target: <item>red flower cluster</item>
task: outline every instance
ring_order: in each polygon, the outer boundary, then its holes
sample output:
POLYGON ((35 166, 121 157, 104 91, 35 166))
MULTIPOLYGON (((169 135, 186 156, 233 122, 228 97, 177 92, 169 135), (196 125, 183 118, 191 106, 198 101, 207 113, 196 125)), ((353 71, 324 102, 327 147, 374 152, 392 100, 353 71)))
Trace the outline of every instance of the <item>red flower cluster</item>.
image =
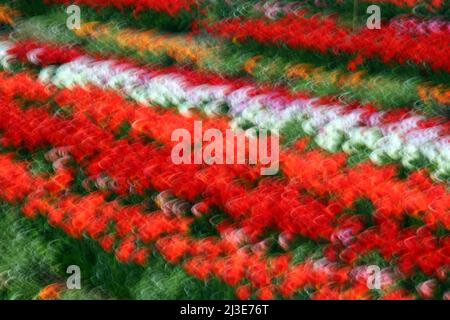
POLYGON ((376 207, 377 218, 402 220, 406 214, 422 219, 429 225, 436 228, 440 223, 448 229, 450 225, 448 211, 450 207, 449 196, 444 185, 435 184, 421 172, 411 175, 405 182, 396 178, 397 168, 393 166, 378 167, 369 163, 364 163, 352 168, 345 167, 344 155, 337 154, 331 157, 316 151, 312 152, 301 152, 297 155, 293 153, 287 153, 281 162, 284 173, 292 179, 302 181, 304 188, 321 196, 333 197, 341 207, 347 207, 360 198, 369 199, 376 207))
POLYGON ((334 18, 320 16, 316 15, 311 17, 306 16, 305 12, 291 13, 276 21, 261 19, 253 19, 235 18, 222 21, 210 25, 204 24, 207 31, 211 34, 239 41, 251 39, 263 44, 278 45, 286 45, 294 49, 303 49, 338 55, 345 54, 354 55, 369 59, 377 58, 386 63, 396 62, 402 64, 409 62, 418 65, 427 64, 434 70, 442 70, 450 73, 450 61, 448 57, 448 49, 450 45, 450 38, 448 30, 442 30, 438 32, 419 34, 412 34, 398 30, 394 25, 387 25, 378 30, 364 29, 354 34, 349 29, 339 26, 334 18))
POLYGON ((80 51, 75 49, 70 49, 62 47, 58 47, 51 45, 43 44, 32 41, 24 41, 21 46, 15 46, 9 50, 9 54, 15 55, 20 62, 27 63, 29 60, 35 64, 39 64, 45 66, 51 65, 55 65, 67 63, 74 60, 82 55, 80 51))
POLYGON ((0 197, 8 202, 15 203, 21 201, 32 191, 34 186, 34 182, 31 176, 29 175, 25 164, 19 164, 14 163, 12 155, 0 155, 0 197))

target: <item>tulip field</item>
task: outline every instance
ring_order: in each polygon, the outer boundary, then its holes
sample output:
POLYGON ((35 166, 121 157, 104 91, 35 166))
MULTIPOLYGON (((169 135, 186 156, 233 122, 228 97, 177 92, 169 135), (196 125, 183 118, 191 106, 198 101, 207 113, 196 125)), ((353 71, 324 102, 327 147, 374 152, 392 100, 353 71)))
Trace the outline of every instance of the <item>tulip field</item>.
POLYGON ((276 300, 281 299, 382 300, 450 300, 450 2, 443 0, 345 0, 339 1, 229 0, 0 0, 0 299, 47 300, 59 299, 214 300, 276 300), (367 8, 374 4, 381 12, 380 28, 369 28, 367 8), (182 158, 190 163, 173 160, 182 146, 182 158), (262 155, 264 133, 270 138, 262 155), (193 137, 183 146, 178 138, 193 137), (269 164, 274 171, 264 175, 269 164), (259 148, 253 158, 252 147, 259 148))

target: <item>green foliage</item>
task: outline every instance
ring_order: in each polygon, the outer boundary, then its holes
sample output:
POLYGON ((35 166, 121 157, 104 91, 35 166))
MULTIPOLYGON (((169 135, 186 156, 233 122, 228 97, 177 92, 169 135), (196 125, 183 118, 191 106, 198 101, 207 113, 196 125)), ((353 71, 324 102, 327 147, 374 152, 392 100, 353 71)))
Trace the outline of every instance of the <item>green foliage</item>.
POLYGON ((62 299, 234 299, 234 290, 216 279, 205 281, 200 281, 186 274, 182 267, 169 264, 156 252, 151 255, 148 266, 144 267, 132 264, 123 264, 118 262, 113 255, 102 250, 96 242, 88 238, 74 239, 67 236, 62 230, 54 229, 42 218, 34 220, 29 220, 20 215, 19 207, 6 204, 0 204, 0 279, 0 299, 34 299, 45 286, 55 283, 64 283, 70 275, 66 273, 67 267, 71 265, 79 265, 81 272, 81 290, 64 290, 62 299))

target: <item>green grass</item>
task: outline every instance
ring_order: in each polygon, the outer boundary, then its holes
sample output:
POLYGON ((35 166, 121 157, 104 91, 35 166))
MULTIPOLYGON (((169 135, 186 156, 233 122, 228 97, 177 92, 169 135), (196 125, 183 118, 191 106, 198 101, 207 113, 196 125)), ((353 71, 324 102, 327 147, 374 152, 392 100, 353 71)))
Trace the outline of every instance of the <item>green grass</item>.
POLYGON ((105 252, 92 240, 87 238, 79 240, 68 237, 63 231, 52 228, 42 217, 36 220, 29 220, 20 215, 20 207, 7 204, 0 204, 0 278, 0 299, 33 299, 37 297, 41 289, 48 285, 56 282, 65 283, 70 274, 66 274, 67 266, 72 265, 79 265, 81 272, 81 290, 67 290, 62 294, 62 299, 234 299, 234 290, 216 279, 205 281, 200 281, 186 274, 182 267, 169 264, 157 253, 152 254, 148 266, 144 267, 136 265, 119 263, 112 254, 105 252))

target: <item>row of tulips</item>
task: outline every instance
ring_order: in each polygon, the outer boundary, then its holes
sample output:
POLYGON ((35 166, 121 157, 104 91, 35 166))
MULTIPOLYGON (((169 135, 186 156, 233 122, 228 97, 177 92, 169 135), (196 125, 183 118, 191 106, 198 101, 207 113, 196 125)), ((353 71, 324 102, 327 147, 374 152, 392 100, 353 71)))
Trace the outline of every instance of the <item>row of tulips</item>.
MULTIPOLYGON (((133 112, 134 108, 123 103, 121 98, 113 94, 107 95, 97 91, 89 94, 83 90, 72 93, 63 90, 55 99, 63 108, 77 104, 75 110, 79 113, 86 114, 97 123, 107 126, 113 133, 117 133, 122 122, 126 121, 134 124, 128 134, 136 137, 144 133, 153 139, 168 145, 174 144, 170 141, 171 132, 178 127, 188 127, 193 119, 177 117, 171 112, 161 114, 149 108, 139 109, 138 113, 133 112), (165 116, 172 119, 169 124, 165 124, 161 127, 148 125, 153 121, 160 123, 165 116), (108 107, 113 101, 116 106, 114 117, 110 116, 112 107, 108 107), (101 101, 106 101, 96 106, 88 105, 93 101, 101 101), (81 100, 78 96, 87 95, 86 100, 81 100)), ((339 180, 330 180, 328 185, 324 185, 321 179, 325 180, 329 176, 335 177, 345 164, 345 156, 341 154, 329 158, 331 171, 323 171, 321 178, 316 171, 321 169, 315 165, 324 161, 326 156, 316 152, 310 152, 298 158, 293 154, 287 155, 283 167, 290 177, 289 171, 296 173, 295 166, 306 167, 309 160, 313 165, 306 175, 312 174, 317 181, 312 180, 307 176, 302 176, 301 180, 305 183, 304 188, 323 196, 327 193, 338 194, 342 185, 336 184, 339 180), (298 164, 303 158, 305 162, 298 164)), ((392 206, 380 206, 380 210, 387 209, 386 214, 395 215, 401 215, 404 211, 414 213, 427 211, 427 207, 433 202, 437 209, 439 202, 444 214, 446 204, 445 187, 423 182, 423 188, 416 187, 416 175, 410 177, 410 184, 398 183, 391 189, 386 185, 386 192, 391 192, 395 195, 394 190, 399 189, 398 195, 411 193, 409 201, 393 200, 395 204, 408 204, 408 206, 401 206, 394 210, 392 206), (422 198, 426 203, 421 204, 418 199, 422 198)), ((40 146, 46 141, 53 141, 44 139, 48 129, 43 129, 44 138, 39 136, 30 117, 38 115, 33 112, 16 115, 6 109, 4 127, 7 131, 4 136, 3 141, 18 147, 26 141, 25 145, 29 148, 40 146), (19 130, 12 130, 13 126, 24 127, 19 130), (29 131, 34 133, 34 139, 31 139, 29 131)), ((14 79, 5 79, 3 83, 5 95, 13 96, 18 93, 23 86, 33 88, 36 95, 45 95, 47 88, 38 83, 34 83, 26 77, 19 77, 20 83, 14 79)), ((379 192, 375 193, 370 191, 370 186, 367 191, 343 194, 340 205, 345 207, 349 206, 360 197, 366 197, 376 203, 380 202, 379 192)), ((379 175, 381 181, 387 177, 394 178, 395 174, 394 168, 379 169, 372 167, 372 176, 379 175)), ((257 170, 251 170, 246 174, 242 170, 247 167, 237 166, 231 178, 238 174, 254 181, 257 170)), ((76 148, 72 150, 77 160, 82 159, 82 154, 87 152, 94 153, 101 145, 93 146, 78 152, 76 148)), ((205 128, 212 126, 226 128, 226 121, 222 121, 221 126, 218 118, 213 121, 205 122, 205 128)), ((106 143, 112 140, 112 136, 101 138, 101 133, 97 133, 98 141, 106 139, 106 143)), ((108 161, 107 170, 114 170, 114 163, 108 162, 115 157, 111 156, 108 161)), ((60 121, 52 124, 53 120, 49 119, 48 127, 61 126, 60 121)), ((351 169, 347 173, 352 175, 364 173, 359 170, 351 169)), ((118 179, 125 182, 121 189, 124 193, 128 188, 125 179, 118 179)), ((186 197, 193 200, 203 191, 198 192, 186 197)), ((100 168, 94 167, 95 175, 106 165, 102 164, 100 168)), ((56 139, 62 139, 60 134, 54 129, 56 139)), ((72 139, 80 139, 77 135, 71 134, 72 139)), ((372 178, 370 180, 377 184, 382 183, 372 178)), ((97 131, 91 125, 92 135, 97 131)), ((89 146, 90 140, 86 140, 86 147, 89 146)), ((357 179, 362 181, 366 178, 362 176, 357 179)), ((139 192, 142 192, 143 188, 138 188, 139 192)), ((295 173, 292 177, 298 179, 295 173)), ((56 143, 61 140, 52 140, 56 143)), ((82 117, 76 120, 82 121, 82 117)), ((365 167, 363 171, 369 169, 365 167)))
MULTIPOLYGON (((157 250, 169 263, 182 264, 187 273, 201 280, 206 280, 212 277, 218 278, 228 285, 234 287, 236 296, 241 299, 248 299, 254 297, 260 299, 272 299, 278 296, 289 298, 304 290, 314 299, 367 299, 372 297, 366 285, 365 265, 354 268, 331 262, 324 258, 319 260, 307 259, 304 263, 292 264, 292 255, 288 253, 268 258, 263 245, 243 245, 236 241, 233 233, 239 232, 229 228, 221 233, 221 237, 210 237, 199 239, 189 236, 188 229, 193 219, 179 216, 160 200, 164 210, 150 212, 141 206, 124 207, 114 201, 107 202, 104 194, 97 192, 83 197, 72 195, 60 195, 59 199, 41 199, 34 195, 25 205, 23 213, 32 219, 38 214, 45 216, 53 227, 61 228, 73 237, 80 238, 80 234, 85 234, 96 240, 105 251, 114 252, 117 259, 123 263, 134 263, 150 267, 152 262, 148 260, 150 250, 157 250), (107 224, 114 221, 114 228, 107 228, 107 224)), ((16 163, 10 155, 1 155, 0 160, 0 184, 11 178, 5 171, 15 172, 18 178, 12 184, 15 188, 33 182, 34 177, 27 173, 25 163, 16 163)), ((386 268, 383 272, 383 290, 385 299, 414 299, 415 295, 402 288, 397 288, 392 285, 399 280, 394 278, 392 271, 386 268)), ((430 297, 430 290, 423 290, 422 287, 429 287, 431 280, 418 284, 418 293, 425 298, 430 297)), ((0 198, 5 196, 0 191, 0 198)))
MULTIPOLYGON (((70 123, 75 132, 65 132, 62 136, 55 127, 51 125, 51 121, 57 123, 58 119, 46 120, 42 117, 38 117, 39 112, 33 108, 24 111, 10 104, 4 111, 11 109, 12 113, 7 115, 11 117, 13 113, 17 113, 17 119, 23 119, 25 124, 31 120, 27 115, 35 116, 36 122, 28 127, 22 128, 22 144, 16 137, 15 146, 23 145, 24 139, 29 139, 36 134, 39 138, 39 131, 44 131, 50 136, 46 139, 59 146, 59 150, 54 151, 48 155, 48 159, 52 160, 57 172, 62 169, 64 174, 57 173, 50 183, 40 188, 36 186, 24 172, 20 172, 20 168, 25 169, 23 165, 18 168, 10 169, 12 166, 10 157, 4 158, 5 164, 1 166, 7 170, 2 171, 7 177, 9 172, 19 171, 14 175, 19 179, 1 179, 2 182, 7 184, 4 190, 14 190, 11 194, 15 195, 16 199, 22 197, 15 189, 29 188, 23 194, 38 190, 35 195, 29 197, 30 201, 24 208, 24 213, 31 217, 38 212, 46 213, 51 223, 60 227, 73 236, 79 236, 84 232, 88 232, 92 237, 100 236, 108 224, 104 219, 114 215, 113 205, 106 205, 104 213, 102 202, 104 198, 100 195, 93 195, 84 199, 80 199, 76 197, 58 200, 53 204, 40 194, 44 188, 50 194, 59 195, 67 189, 72 180, 70 176, 70 170, 66 170, 60 163, 58 156, 65 156, 61 144, 64 143, 72 146, 66 152, 72 153, 78 162, 89 157, 77 155, 76 149, 85 150, 92 153, 91 148, 85 148, 88 144, 85 134, 76 134, 77 125, 80 125, 79 129, 89 127, 89 124, 76 121, 77 113, 73 115, 74 119, 66 124, 60 120, 64 126, 55 125, 60 128, 67 128, 70 123), (73 142, 57 136, 64 137, 76 136, 73 142), (21 179, 26 179, 20 184, 21 179), (83 142, 77 144, 77 140, 83 142), (94 215, 97 219, 91 219, 94 215)), ((389 220, 384 221, 380 226, 382 234, 378 234, 375 229, 363 235, 352 235, 362 228, 359 218, 342 216, 339 226, 334 234, 335 239, 333 247, 327 254, 336 261, 332 253, 351 244, 350 249, 355 251, 357 247, 367 249, 368 236, 378 236, 380 247, 384 249, 386 256, 404 254, 405 258, 401 260, 402 270, 411 272, 411 263, 419 264, 421 269, 426 270, 431 274, 436 274, 446 279, 446 269, 442 270, 441 266, 449 265, 447 261, 441 259, 446 259, 445 248, 446 244, 445 239, 434 240, 433 235, 429 233, 428 228, 398 230, 398 225, 389 220), (407 241, 404 241, 406 236, 408 240, 408 245, 401 245, 407 241), (426 238, 427 247, 421 246, 426 238), (399 241, 392 247, 394 241, 399 241), (416 246, 411 245, 416 241, 416 246), (354 242, 352 238, 358 238, 354 242)), ((271 283, 266 264, 260 261, 259 255, 253 260, 241 250, 238 255, 214 260, 209 256, 195 257, 186 263, 187 271, 202 279, 210 273, 222 276, 224 281, 230 285, 239 287, 237 293, 239 297, 246 298, 251 292, 251 287, 259 288, 260 298, 271 298, 275 289, 271 283), (239 286, 246 274, 245 270, 251 270, 248 275, 251 285, 239 286), (223 271, 214 271, 218 268, 223 271)), ((368 294, 368 289, 361 284, 350 290, 344 290, 348 274, 355 274, 355 271, 351 272, 347 267, 343 268, 334 262, 328 262, 324 260, 318 264, 308 263, 304 265, 296 266, 289 270, 285 267, 273 273, 284 274, 286 279, 278 290, 285 296, 290 296, 299 289, 311 286, 330 285, 334 286, 320 289, 315 294, 319 298, 333 297, 354 298, 363 297, 368 294), (334 272, 340 275, 339 280, 335 280, 334 272), (339 283, 336 289, 333 280, 339 283)), ((141 221, 148 216, 142 216, 136 208, 120 211, 119 217, 126 217, 117 222, 117 235, 127 236, 118 247, 116 254, 119 260, 128 261, 132 256, 135 262, 142 263, 149 252, 143 248, 139 249, 135 247, 135 238, 130 234, 134 229, 133 225, 136 221, 138 226, 147 225, 141 221)), ((175 262, 196 248, 195 243, 181 235, 161 239, 156 242, 156 246, 169 261, 175 262)), ((300 186, 295 184, 288 188, 284 187, 278 191, 276 189, 283 186, 276 183, 269 183, 259 191, 249 195, 248 200, 242 199, 243 195, 239 195, 242 204, 261 201, 261 194, 265 189, 266 195, 263 199, 272 199, 276 201, 274 197, 279 191, 286 201, 284 205, 292 210, 293 201, 300 196, 296 191, 300 186), (271 186, 276 187, 270 192, 271 186), (257 197, 252 202, 251 197, 257 197)), ((233 232, 229 225, 221 228, 229 237, 223 236, 228 241, 230 236, 239 243, 243 241, 242 237, 251 226, 257 224, 258 218, 258 214, 245 222, 243 228, 233 232)), ((8 139, 12 133, 20 130, 13 127, 14 120, 3 126, 6 128, 3 141, 8 146, 12 146, 8 139)), ((160 231, 153 229, 154 224, 147 224, 151 230, 137 234, 144 235, 142 241, 157 238, 160 231)), ((317 229, 326 239, 327 230, 319 230, 326 225, 317 225, 317 219, 308 226, 308 218, 304 217, 305 221, 298 226, 300 227, 306 223, 306 227, 317 229)), ((303 212, 296 210, 298 215, 309 214, 313 210, 320 210, 320 202, 313 202, 313 206, 309 209, 303 205, 303 212)), ((110 250, 115 241, 106 236, 101 238, 101 244, 105 249, 110 250)), ((163 176, 169 177, 161 172, 168 169, 169 165, 167 163, 156 169, 148 178, 155 179, 157 171, 163 176)), ((285 266, 289 260, 284 256, 276 259, 276 263, 272 261, 270 265, 274 263, 280 267, 285 266)), ((153 154, 151 158, 147 161, 141 157, 136 163, 158 162, 158 154, 153 154)), ((99 149, 108 149, 105 139, 114 144, 112 140, 107 139, 105 134, 97 140, 94 136, 95 141, 104 141, 99 149)), ((18 98, 19 92, 10 86, 3 86, 12 89, 5 91, 9 96, 18 98)), ((69 102, 74 103, 79 98, 83 96, 80 91, 74 91, 69 102)), ((91 96, 87 97, 91 102, 112 96, 97 91, 98 98, 93 100, 91 96)), ((212 246, 213 255, 219 255, 224 244, 217 246, 212 246)), ((183 211, 183 203, 173 202, 168 206, 183 211)), ((352 263, 346 257, 349 248, 345 248, 340 257, 343 261, 352 263)), ((122 164, 132 165, 131 157, 127 157, 122 164)), ((171 186, 176 189, 184 184, 178 179, 177 183, 171 186)), ((432 280, 432 283, 426 283, 421 286, 436 286, 436 280, 432 280)), ((18 83, 26 83, 26 77, 18 77, 18 83)), ((42 91, 43 87, 36 84, 33 91, 42 91)), ((92 128, 85 132, 95 135, 96 130, 92 128)), ((267 203, 260 206, 271 208, 274 203, 267 203)), ((115 153, 114 162, 119 162, 119 153, 115 153)), ((377 249, 377 241, 369 242, 373 247, 377 249)), ((160 201, 166 201, 168 196, 160 196, 160 201)), ((66 91, 62 94, 68 99, 70 92, 66 91)), ((392 295, 407 296, 403 293, 396 292, 392 295)), ((126 166, 119 164, 116 168, 126 169, 126 166)), ((147 148, 147 152, 142 152, 141 155, 146 155, 152 150, 147 148)), ((130 154, 136 156, 136 152, 129 148, 130 154)), ((124 145, 118 147, 123 155, 124 145)), ((291 238, 285 233, 283 239, 287 240, 291 238)), ((217 198, 217 191, 212 190, 212 194, 217 198)), ((120 98, 116 96, 116 103, 107 105, 116 105, 120 98)), ((39 141, 34 140, 33 145, 40 145, 39 141)), ((198 252, 205 252, 204 245, 198 252)), ((113 169, 108 172, 114 178, 113 169)), ((162 225, 167 225, 167 221, 163 219, 162 225)), ((154 218, 159 221, 160 217, 151 217, 150 221, 154 218)), ((136 172, 137 167, 127 173, 136 172)), ((331 212, 322 217, 323 221, 331 212)), ((198 212, 198 205, 193 212, 198 212)), ((312 200, 302 199, 308 203, 312 200)), ((178 175, 173 172, 169 176, 178 175)), ((55 101, 61 101, 56 96, 55 101)), ((292 221, 293 217, 286 217, 292 221)), ((292 224, 286 221, 287 226, 292 224)), ((338 208, 328 210, 336 211, 338 208)), ((240 216, 235 214, 235 219, 240 216)), ((82 110, 75 107, 74 110, 82 110)), ((192 179, 190 176, 186 182, 192 179)), ((225 197, 225 200, 233 198, 225 197)), ((255 212, 261 212, 260 208, 255 212)), ((96 104, 92 109, 97 108, 96 104)), ((325 160, 321 160, 322 165, 325 160)), ((100 167, 104 168, 105 164, 100 167)))
MULTIPOLYGON (((118 28, 110 24, 103 24, 99 22, 89 22, 81 25, 80 29, 75 29, 73 35, 88 42, 90 47, 103 53, 111 52, 129 55, 130 50, 136 54, 136 58, 146 63, 168 64, 174 61, 178 64, 191 66, 203 70, 230 76, 242 72, 258 81, 275 81, 281 78, 285 80, 287 85, 295 90, 305 90, 315 95, 338 95, 347 102, 360 101, 364 103, 371 103, 382 108, 400 107, 417 105, 418 109, 440 114, 445 112, 445 106, 450 105, 450 89, 444 84, 431 85, 426 78, 422 78, 417 74, 413 79, 402 77, 396 73, 381 76, 360 70, 362 59, 351 61, 346 67, 344 63, 340 68, 327 70, 320 64, 309 62, 307 58, 304 63, 292 63, 292 59, 279 57, 275 58, 266 54, 223 43, 212 42, 189 35, 174 35, 158 33, 154 30, 144 31, 126 28, 118 28), (353 72, 342 71, 346 68, 353 72)), ((70 42, 74 40, 72 35, 63 36, 48 32, 58 23, 65 27, 65 19, 59 21, 57 17, 52 15, 20 22, 17 34, 27 38, 35 38, 49 41, 49 36, 60 42, 70 42)), ((449 27, 441 21, 423 22, 413 19, 395 22, 396 27, 402 30, 407 30, 415 26, 420 33, 437 31, 449 27)))
MULTIPOLYGON (((46 141, 59 148, 60 152, 70 152, 79 163, 90 157, 82 152, 101 153, 86 163, 88 176, 97 183, 122 194, 132 191, 140 193, 152 186, 158 190, 171 190, 176 196, 190 200, 203 198, 202 206, 219 206, 241 225, 240 237, 246 237, 255 243, 267 228, 276 227, 281 231, 286 242, 298 234, 315 240, 327 239, 334 245, 326 252, 330 259, 353 263, 358 255, 374 249, 380 250, 386 259, 399 258, 402 273, 410 273, 417 267, 429 275, 442 274, 441 267, 447 265, 446 238, 435 238, 431 231, 443 226, 448 229, 449 198, 444 188, 433 184, 421 174, 415 174, 405 182, 397 180, 393 168, 378 169, 366 164, 353 168, 345 168, 345 156, 341 155, 330 157, 314 151, 305 152, 304 146, 297 145, 298 156, 291 152, 284 153, 282 167, 289 180, 287 184, 272 179, 259 181, 257 189, 251 190, 236 183, 237 176, 247 176, 250 182, 255 180, 254 173, 245 174, 242 169, 213 166, 206 168, 172 166, 166 150, 153 148, 142 144, 122 141, 110 146, 112 140, 99 132, 91 140, 85 137, 95 135, 96 129, 87 123, 83 126, 79 116, 70 121, 72 128, 61 130, 68 127, 65 121, 38 117, 36 110, 21 112, 8 106, 3 113, 10 121, 5 121, 3 142, 8 146, 18 146, 25 145, 31 148, 41 145, 46 141), (370 199, 375 208, 375 219, 378 227, 364 231, 365 222, 362 217, 343 214, 345 208, 351 208, 356 201, 362 198, 370 199), (401 229, 401 223, 405 219, 404 211, 427 224, 424 228, 401 229), (427 246, 422 245, 422 234, 428 237, 427 246), (307 195, 302 195, 303 190, 322 200, 317 200, 307 195), (82 134, 76 126, 82 126, 87 133, 82 134), (32 124, 30 117, 38 119, 39 123, 32 124), (121 154, 128 154, 123 160, 119 159, 121 154)), ((156 141, 164 141, 164 124, 151 134, 140 113, 139 133, 149 133, 156 141)), ((98 101, 102 97, 107 101, 107 96, 98 91, 95 98, 88 96, 88 101, 98 101)), ((76 90, 69 102, 74 105, 82 94, 76 90)), ((64 96, 67 100, 70 92, 65 90, 64 96)), ((175 117, 169 123, 177 122, 175 117)), ((169 131, 174 128, 169 124, 169 131)))
POLYGON ((123 263, 135 263, 143 266, 147 265, 150 250, 157 250, 170 263, 182 263, 187 272, 202 280, 214 276, 221 278, 228 284, 238 288, 238 298, 249 299, 252 293, 250 284, 245 285, 245 291, 239 288, 240 283, 246 281, 252 283, 256 289, 261 288, 258 298, 273 298, 271 283, 271 276, 281 276, 289 267, 289 254, 266 260, 260 252, 253 252, 240 247, 233 237, 195 239, 189 236, 189 230, 194 218, 181 216, 188 207, 181 208, 180 203, 190 205, 167 197, 167 193, 160 194, 156 201, 162 209, 151 212, 143 205, 123 206, 117 201, 106 201, 108 194, 104 192, 96 192, 83 196, 66 193, 75 178, 71 170, 59 168, 54 176, 49 180, 33 177, 27 170, 27 164, 15 162, 12 155, 0 155, 0 184, 2 188, 0 196, 5 201, 23 201, 27 197, 22 212, 26 217, 33 219, 38 215, 43 215, 53 227, 60 228, 69 235, 78 239, 85 234, 95 240, 106 252, 114 252, 117 259, 123 263), (62 170, 66 171, 64 182, 60 178, 62 170), (55 181, 59 182, 57 191, 54 187, 55 181), (253 273, 246 273, 246 268, 252 269, 253 273), (10 190, 15 198, 11 198, 10 190))
POLYGON ((285 45, 292 49, 303 49, 310 50, 324 54, 331 54, 335 56, 349 55, 359 59, 377 59, 387 64, 397 63, 402 64, 410 63, 419 66, 427 65, 434 71, 450 72, 450 64, 447 58, 447 51, 449 44, 449 31, 443 28, 432 33, 412 33, 409 28, 407 32, 398 29, 395 22, 387 24, 380 29, 372 30, 365 28, 356 33, 352 33, 349 29, 339 26, 335 18, 317 15, 310 17, 303 11, 289 14, 278 20, 233 18, 210 24, 206 22, 202 23, 207 31, 213 35, 242 42, 252 40, 265 45, 285 45))
POLYGON ((153 30, 141 31, 134 29, 118 29, 110 25, 97 22, 90 22, 81 25, 80 29, 74 30, 76 35, 83 39, 91 37, 102 42, 109 42, 110 41, 124 49, 140 49, 142 55, 151 54, 163 61, 162 57, 167 56, 174 60, 179 64, 195 65, 204 63, 208 56, 212 54, 210 47, 202 43, 191 35, 169 34, 164 34, 153 30))
MULTIPOLYGON (((404 99, 405 95, 414 97, 409 101, 412 105, 416 100, 420 99, 426 104, 434 101, 440 105, 450 105, 450 90, 443 85, 432 86, 422 83, 407 85, 401 80, 371 76, 362 71, 349 73, 338 70, 325 71, 323 67, 306 63, 300 63, 294 64, 290 61, 280 61, 274 64, 274 59, 260 54, 247 58, 243 64, 241 60, 236 61, 246 74, 258 79, 272 80, 279 76, 284 76, 293 81, 291 85, 296 86, 299 80, 312 81, 313 85, 307 86, 313 93, 320 92, 321 84, 326 87, 335 86, 338 92, 350 89, 352 93, 360 98, 372 101, 383 106, 385 100, 389 103, 404 99), (361 89, 366 93, 369 87, 373 100, 362 94, 358 95, 358 90, 361 89), (386 86, 394 88, 391 95, 387 96, 386 86)), ((200 69, 217 71, 227 74, 226 68, 216 69, 227 59, 227 69, 235 71, 230 65, 234 60, 229 57, 224 58, 225 45, 216 44, 209 45, 189 36, 171 36, 163 35, 152 30, 144 32, 127 29, 116 31, 110 26, 96 22, 91 22, 82 25, 80 29, 74 31, 76 35, 84 39, 93 40, 98 46, 102 41, 110 42, 123 50, 135 50, 142 57, 147 58, 146 54, 155 55, 160 61, 164 61, 163 57, 166 55, 173 59, 179 64, 191 65, 200 69)), ((347 66, 351 71, 356 71, 359 65, 356 61, 347 66)), ((399 28, 406 28, 407 23, 399 24, 399 28)), ((422 30, 428 26, 422 26, 422 30)), ((437 27, 440 22, 436 22, 437 27)))
MULTIPOLYGON (((117 20, 121 25, 132 26, 139 28, 146 28, 151 27, 169 31, 184 31, 191 30, 192 26, 199 12, 198 4, 196 0, 174 0, 168 1, 146 0, 139 0, 133 1, 125 0, 103 1, 82 0, 78 1, 54 0, 35 0, 31 3, 27 0, 18 0, 12 1, 4 0, 0 0, 0 4, 4 7, 8 8, 8 15, 14 15, 14 20, 22 21, 28 19, 32 19, 39 16, 50 14, 58 15, 67 20, 67 16, 76 17, 72 14, 80 14, 81 20, 88 16, 92 19, 97 19, 103 21, 117 20)), ((10 24, 11 20, 3 22, 10 24)))
POLYGON ((232 127, 246 126, 250 123, 262 128, 283 130, 294 118, 297 122, 295 129, 313 137, 315 142, 321 147, 330 151, 344 150, 347 154, 357 154, 369 152, 370 159, 377 164, 383 164, 393 160, 400 161, 407 169, 417 169, 417 162, 425 159, 437 180, 447 177, 450 172, 450 145, 448 137, 449 126, 444 119, 437 118, 429 119, 406 110, 387 112, 380 112, 369 106, 346 106, 334 101, 312 98, 302 95, 292 95, 281 89, 263 88, 250 83, 237 80, 227 80, 214 76, 173 68, 153 70, 138 67, 129 63, 111 60, 98 60, 87 57, 75 49, 56 48, 31 42, 24 42, 13 44, 4 41, 1 52, 3 64, 7 65, 13 59, 45 66, 59 64, 43 69, 40 73, 40 79, 60 87, 69 87, 93 84, 103 88, 117 90, 138 102, 147 105, 156 104, 164 106, 176 106, 184 115, 194 108, 200 108, 208 114, 222 113, 224 105, 229 107, 229 114, 232 118, 232 127))

